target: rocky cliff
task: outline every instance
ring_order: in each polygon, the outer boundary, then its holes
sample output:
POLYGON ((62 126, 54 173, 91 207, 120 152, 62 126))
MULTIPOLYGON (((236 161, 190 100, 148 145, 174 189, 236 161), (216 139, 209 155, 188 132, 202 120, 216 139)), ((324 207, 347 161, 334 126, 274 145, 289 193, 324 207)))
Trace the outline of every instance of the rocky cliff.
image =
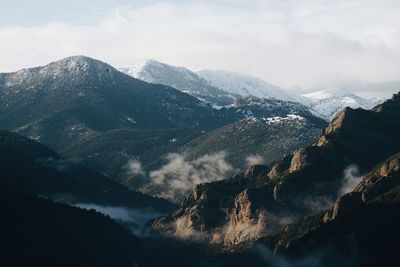
MULTIPOLYGON (((335 212, 339 214, 343 210, 340 203, 349 203, 344 206, 358 206, 366 194, 368 182, 360 184, 353 194, 341 196, 354 188, 343 190, 349 179, 357 180, 387 158, 400 151, 400 124, 400 94, 395 94, 393 98, 370 111, 347 108, 338 114, 324 130, 314 144, 299 150, 270 166, 255 166, 229 179, 197 186, 178 210, 153 222, 152 228, 156 232, 166 235, 172 235, 188 238, 196 237, 229 246, 254 240, 262 236, 269 235, 290 222, 305 215, 322 211, 334 204, 335 199, 340 198, 335 212), (352 166, 357 166, 359 177, 349 177, 348 169, 352 166)), ((376 172, 389 172, 396 169, 396 163, 391 161, 382 165, 376 172)), ((380 180, 369 173, 370 181, 380 180)))
POLYGON ((342 196, 329 208, 316 214, 301 218, 286 226, 276 233, 259 240, 257 244, 263 244, 276 253, 285 255, 295 261, 308 255, 318 255, 319 266, 396 266, 398 259, 396 247, 400 232, 398 226, 400 222, 399 212, 400 208, 400 154, 397 153, 373 168, 362 180, 353 191, 342 196))

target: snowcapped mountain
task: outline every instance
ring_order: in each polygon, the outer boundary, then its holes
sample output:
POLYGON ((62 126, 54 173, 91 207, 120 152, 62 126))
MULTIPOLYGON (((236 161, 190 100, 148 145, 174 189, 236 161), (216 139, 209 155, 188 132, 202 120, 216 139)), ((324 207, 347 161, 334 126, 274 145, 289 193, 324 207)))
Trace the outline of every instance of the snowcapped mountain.
POLYGON ((152 60, 146 60, 139 63, 119 69, 123 72, 135 78, 151 83, 167 85, 189 94, 214 105, 222 106, 232 104, 236 99, 244 97, 254 97, 298 102, 305 104, 301 97, 298 97, 286 92, 280 87, 266 83, 266 82, 255 77, 237 73, 225 71, 202 70, 197 72, 194 72, 186 68, 173 66, 152 60))
POLYGON ((239 100, 243 98, 274 99, 282 101, 287 101, 296 102, 309 107, 310 111, 316 116, 329 120, 333 118, 335 114, 348 106, 352 108, 357 108, 370 109, 382 102, 382 99, 376 98, 367 99, 356 95, 347 89, 340 88, 336 88, 319 91, 299 96, 286 91, 278 86, 270 84, 256 77, 239 73, 221 70, 200 70, 195 72, 183 67, 178 67, 166 64, 153 60, 146 60, 139 63, 120 69, 119 70, 135 78, 149 83, 166 85, 177 89, 215 106, 223 106, 234 105, 239 100))
POLYGON ((256 77, 251 76, 233 72, 221 70, 201 70, 196 72, 200 77, 204 78, 210 84, 232 94, 239 95, 243 97, 254 97, 271 99, 272 98, 279 100, 301 102, 300 98, 297 97, 286 92, 281 88, 275 85, 270 84, 256 77))
POLYGON ((356 95, 350 91, 346 89, 342 88, 332 88, 303 95, 309 102, 310 107, 326 117, 328 119, 332 119, 338 112, 342 110, 346 107, 357 108, 370 109, 383 101, 382 99, 376 98, 366 99, 356 95))
POLYGON ((82 56, 74 56, 40 67, 25 69, 12 73, 0 73, 0 128, 11 130, 40 141, 57 150, 69 145, 78 140, 84 140, 90 136, 110 130, 124 128, 191 128, 195 127, 204 128, 213 128, 230 123, 236 119, 227 117, 194 97, 167 86, 147 83, 133 78, 118 71, 106 63, 90 58, 82 56), (209 127, 209 123, 217 123, 209 127))
POLYGON ((178 87, 188 86, 187 82, 192 81, 201 80, 201 78, 193 72, 188 69, 181 67, 177 67, 159 62, 151 59, 149 59, 139 62, 127 67, 121 68, 119 69, 123 72, 138 79, 143 80, 149 83, 160 83, 160 81, 174 85, 178 87), (175 77, 179 79, 171 79, 175 77))
POLYGON ((161 84, 169 86, 196 97, 197 98, 215 105, 230 105, 237 96, 229 93, 209 84, 206 80, 202 78, 194 72, 184 67, 178 67, 158 62, 154 60, 146 60, 120 69, 118 69, 122 72, 143 81, 154 84, 161 84))

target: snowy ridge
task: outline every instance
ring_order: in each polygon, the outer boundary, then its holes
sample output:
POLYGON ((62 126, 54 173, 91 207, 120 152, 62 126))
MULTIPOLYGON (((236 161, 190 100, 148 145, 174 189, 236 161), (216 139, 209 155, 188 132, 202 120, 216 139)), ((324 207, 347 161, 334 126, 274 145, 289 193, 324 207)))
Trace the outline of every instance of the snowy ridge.
POLYGON ((11 90, 13 87, 25 84, 30 85, 24 88, 29 89, 36 87, 34 85, 41 82, 56 80, 68 74, 70 79, 80 80, 84 75, 90 75, 94 73, 99 77, 110 76, 110 70, 114 68, 107 64, 85 56, 70 56, 72 57, 65 58, 59 61, 53 62, 47 65, 33 68, 28 68, 22 69, 16 72, 3 74, 5 81, 4 85, 11 90))
POLYGON ((127 67, 120 68, 120 71, 125 73, 137 79, 139 79, 149 83, 160 83, 160 81, 163 81, 165 85, 171 86, 174 85, 180 88, 179 83, 165 84, 168 83, 174 82, 172 80, 168 82, 166 79, 168 78, 172 78, 175 76, 180 76, 181 79, 191 81, 197 81, 201 79, 193 72, 188 69, 182 67, 178 67, 162 63, 151 59, 149 59, 133 64, 127 67))
POLYGON ((338 112, 342 110, 346 107, 357 108, 370 109, 383 101, 382 99, 374 98, 370 99, 366 99, 356 95, 350 91, 346 89, 342 88, 332 88, 303 95, 309 102, 310 107, 326 117, 328 119, 332 119, 338 112))
POLYGON ((216 107, 225 106, 233 104, 235 100, 244 97, 254 97, 296 102, 305 104, 305 100, 301 97, 296 96, 290 93, 286 92, 280 87, 270 84, 258 78, 247 75, 226 71, 221 71, 203 70, 195 72, 183 67, 178 67, 166 64, 153 60, 146 60, 127 67, 121 68, 119 70, 135 78, 151 83, 163 84, 169 86, 196 97, 201 100, 209 103, 216 107))
POLYGON ((205 102, 218 106, 222 106, 231 104, 235 98, 235 96, 229 93, 209 84, 206 80, 202 78, 194 72, 184 67, 178 67, 166 64, 153 60, 147 60, 125 67, 119 69, 120 71, 137 79, 139 79, 149 83, 166 85, 191 95, 205 102))
POLYGON ((119 70, 124 73, 133 77, 134 78, 142 80, 150 83, 154 83, 155 81, 151 75, 151 74, 145 71, 145 67, 148 63, 146 59, 145 61, 139 62, 131 65, 127 67, 120 68, 119 70))
POLYGON ((281 100, 298 102, 297 98, 287 93, 281 88, 277 86, 268 83, 258 78, 251 76, 238 73, 220 70, 201 70, 196 72, 211 84, 217 87, 230 93, 239 95, 243 97, 247 97, 250 96, 255 97, 281 100))
POLYGON ((329 121, 338 112, 348 106, 352 108, 357 108, 370 109, 383 101, 381 98, 366 99, 356 95, 350 91, 343 88, 333 88, 299 96, 286 91, 278 86, 270 84, 256 77, 248 75, 222 70, 200 70, 195 72, 183 67, 178 67, 166 64, 153 60, 146 60, 119 70, 135 78, 151 83, 163 84, 174 88, 191 95, 202 101, 210 104, 214 107, 219 108, 225 106, 234 106, 237 102, 244 98, 267 99, 273 99, 281 101, 289 101, 299 103, 308 107, 310 112, 314 115, 329 121))

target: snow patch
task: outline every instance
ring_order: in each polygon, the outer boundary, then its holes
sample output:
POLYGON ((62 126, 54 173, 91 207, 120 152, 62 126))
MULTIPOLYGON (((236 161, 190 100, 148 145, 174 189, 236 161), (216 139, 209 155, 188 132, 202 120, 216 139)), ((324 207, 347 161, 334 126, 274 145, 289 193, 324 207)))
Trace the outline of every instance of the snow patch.
POLYGON ((126 116, 126 119, 130 122, 134 124, 138 124, 137 123, 133 118, 126 116))
POLYGON ((306 119, 305 118, 299 115, 293 114, 289 114, 284 117, 278 116, 277 116, 265 118, 262 118, 262 120, 271 125, 274 124, 279 124, 291 121, 295 121, 302 122, 306 119))

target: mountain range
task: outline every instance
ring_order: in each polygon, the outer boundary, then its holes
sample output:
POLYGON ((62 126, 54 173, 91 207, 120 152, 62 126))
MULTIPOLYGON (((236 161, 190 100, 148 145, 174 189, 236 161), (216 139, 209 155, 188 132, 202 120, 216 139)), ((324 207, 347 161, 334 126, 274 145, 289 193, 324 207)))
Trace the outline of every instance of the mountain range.
POLYGON ((30 69, 24 69, 14 73, 0 74, 0 124, 2 128, 18 132, 49 145, 54 149, 59 150, 75 142, 89 137, 97 133, 118 128, 170 128, 195 127, 214 128, 231 120, 219 115, 217 111, 187 94, 163 85, 152 85, 130 77, 118 71, 106 63, 82 56, 75 56, 41 67, 30 69))
MULTIPOLYGON (((228 152, 227 163, 232 165, 232 169, 242 168, 248 155, 258 153, 269 162, 311 141, 320 128, 324 126, 324 121, 314 116, 309 108, 299 103, 281 100, 251 97, 235 99, 230 105, 217 109, 193 96, 165 85, 147 83, 131 77, 100 61, 82 56, 74 56, 40 67, 24 69, 14 73, 0 74, 0 128, 15 132, 44 144, 78 164, 83 164, 136 190, 149 182, 141 177, 133 177, 126 165, 133 160, 139 161, 147 173, 158 169, 168 154, 178 152, 187 154, 188 160, 194 160, 210 153, 228 152), (264 146, 258 146, 262 138, 255 140, 249 137, 262 129, 265 138, 275 133, 264 146), (278 131, 288 124, 300 137, 278 131), (231 140, 242 138, 240 150, 236 149, 231 140), (239 134, 233 130, 242 124, 246 130, 239 134), (293 118, 300 118, 299 123, 293 123, 293 118), (224 142, 219 141, 222 134, 226 138, 224 142), (280 140, 284 145, 277 145, 275 140, 280 140), (257 123, 246 123, 254 119, 257 123), (260 147, 254 152, 254 147, 260 147)), ((189 74, 188 70, 153 63, 151 65, 174 69, 185 77, 197 77, 197 74, 189 74)), ((175 80, 184 82, 179 75, 175 80)), ((146 193, 157 194, 146 189, 146 193)))
POLYGON ((173 66, 153 60, 146 60, 139 63, 126 67, 120 68, 121 71, 133 77, 150 83, 167 85, 190 94, 203 101, 210 103, 216 107, 229 105, 238 99, 247 97, 273 99, 295 102, 308 106, 314 114, 328 121, 332 119, 337 113, 346 107, 370 109, 384 100, 380 98, 365 99, 344 88, 335 88, 318 91, 303 95, 296 95, 285 90, 280 87, 266 82, 256 77, 234 72, 222 70, 206 70, 192 71, 187 68, 173 66))
POLYGON ((397 243, 399 238, 400 160, 400 92, 379 105, 382 100, 361 98, 345 89, 331 89, 301 96, 294 95, 254 77, 225 71, 194 71, 153 61, 118 70, 103 62, 83 56, 74 56, 40 67, 0 74, 0 129, 0 203, 4 218, 0 221, 2 241, 0 265, 9 266, 69 266, 74 265, 97 266, 330 266, 398 266, 397 243))
POLYGON ((119 69, 123 72, 135 78, 154 84, 164 84, 190 94, 200 99, 202 99, 216 106, 227 105, 232 104, 235 99, 243 97, 273 98, 279 100, 292 101, 296 101, 297 97, 291 95, 277 86, 269 84, 255 77, 233 72, 223 71, 201 70, 195 72, 183 67, 178 67, 170 65, 153 60, 145 60, 145 61, 126 67, 119 69))

